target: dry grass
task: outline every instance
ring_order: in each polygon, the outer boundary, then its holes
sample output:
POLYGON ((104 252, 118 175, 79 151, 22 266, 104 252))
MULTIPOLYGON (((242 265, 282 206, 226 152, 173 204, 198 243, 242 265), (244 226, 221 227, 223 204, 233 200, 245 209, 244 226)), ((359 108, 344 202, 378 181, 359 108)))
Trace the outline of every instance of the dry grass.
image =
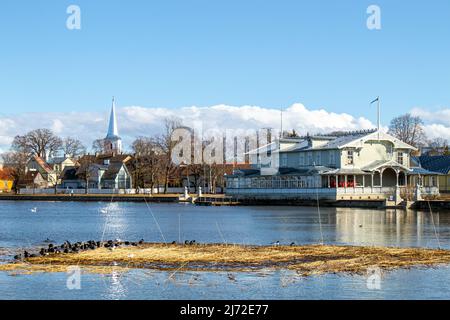
POLYGON ((262 268, 295 270, 302 275, 329 273, 364 273, 370 267, 376 266, 386 270, 416 266, 429 266, 450 263, 450 251, 414 248, 365 247, 313 245, 303 246, 252 246, 230 245, 196 245, 192 246, 157 244, 147 244, 137 247, 127 247, 119 248, 113 251, 104 248, 73 254, 66 254, 52 255, 44 257, 30 258, 22 262, 0 265, 0 271, 7 271, 17 273, 46 272, 67 272, 67 266, 77 265, 82 266, 87 272, 106 273, 119 269, 138 268, 161 270, 240 271, 256 270, 262 268))

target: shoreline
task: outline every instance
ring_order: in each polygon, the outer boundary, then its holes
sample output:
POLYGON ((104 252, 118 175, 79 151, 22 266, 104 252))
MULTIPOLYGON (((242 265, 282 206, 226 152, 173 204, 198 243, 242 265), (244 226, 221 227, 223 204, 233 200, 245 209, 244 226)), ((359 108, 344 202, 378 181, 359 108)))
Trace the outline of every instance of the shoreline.
MULTIPOLYGON (((32 195, 10 194, 0 194, 0 201, 18 201, 79 202, 142 202, 165 203, 194 203, 191 198, 186 200, 180 199, 180 194, 129 195, 119 194, 110 195, 98 194, 78 194, 70 195, 64 194, 32 195)), ((306 207, 317 206, 317 200, 293 199, 273 199, 267 200, 259 199, 241 199, 228 205, 227 202, 222 202, 219 206, 304 206, 306 207)), ((384 207, 384 201, 376 200, 341 200, 337 201, 325 200, 319 200, 320 207, 357 208, 384 209, 397 209, 404 210, 405 208, 400 206, 389 208, 384 207)), ((429 211, 430 207, 434 210, 450 211, 450 199, 443 199, 441 200, 426 200, 416 201, 411 209, 416 210, 424 210, 429 211)), ((201 199, 207 199, 205 202, 196 203, 199 205, 217 205, 216 200, 225 198, 223 194, 218 195, 203 195, 201 199)))
POLYGON ((51 202, 55 201, 80 202, 166 202, 170 203, 179 202, 179 195, 172 194, 160 195, 127 195, 117 194, 111 195, 89 194, 66 195, 62 194, 54 195, 31 195, 9 194, 0 194, 0 201, 47 201, 51 202))

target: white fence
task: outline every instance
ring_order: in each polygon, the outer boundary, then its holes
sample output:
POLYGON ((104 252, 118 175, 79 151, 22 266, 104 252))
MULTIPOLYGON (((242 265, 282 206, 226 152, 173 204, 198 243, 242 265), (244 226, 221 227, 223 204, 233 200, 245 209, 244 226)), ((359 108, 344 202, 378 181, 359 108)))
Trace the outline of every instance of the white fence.
MULTIPOLYGON (((54 188, 44 189, 36 189, 26 188, 20 189, 19 193, 26 195, 43 195, 66 194, 96 194, 100 195, 117 194, 121 194, 125 195, 128 194, 132 195, 137 194, 152 194, 164 193, 164 188, 160 187, 161 188, 154 188, 152 193, 150 188, 144 189, 139 189, 139 192, 135 189, 87 189, 87 193, 85 189, 61 189, 57 188, 56 191, 54 188)), ((168 188, 167 193, 171 193, 180 194, 184 193, 184 188, 168 188)))

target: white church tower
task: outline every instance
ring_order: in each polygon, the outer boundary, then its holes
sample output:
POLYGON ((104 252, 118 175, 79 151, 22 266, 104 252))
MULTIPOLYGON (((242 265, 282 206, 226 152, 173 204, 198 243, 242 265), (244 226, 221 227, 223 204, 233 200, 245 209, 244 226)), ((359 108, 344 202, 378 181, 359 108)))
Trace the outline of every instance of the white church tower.
POLYGON ((104 140, 106 153, 122 154, 122 141, 119 135, 118 130, 116 114, 115 109, 115 98, 113 97, 110 117, 109 124, 108 132, 106 137, 104 140))

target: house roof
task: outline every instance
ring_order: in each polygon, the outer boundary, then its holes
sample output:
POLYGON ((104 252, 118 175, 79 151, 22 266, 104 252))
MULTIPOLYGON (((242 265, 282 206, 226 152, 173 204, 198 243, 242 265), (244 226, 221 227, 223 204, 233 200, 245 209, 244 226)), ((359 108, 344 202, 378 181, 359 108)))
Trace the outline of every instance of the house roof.
POLYGON ((348 147, 362 147, 365 142, 370 141, 375 141, 379 139, 383 141, 391 141, 394 145, 395 148, 404 149, 416 150, 416 148, 410 145, 405 143, 398 139, 386 133, 382 132, 374 131, 376 132, 359 132, 353 133, 346 135, 340 136, 333 140, 323 145, 313 148, 316 149, 340 149, 348 147))
POLYGON ((47 164, 45 160, 40 157, 36 155, 32 157, 36 162, 46 173, 50 173, 52 172, 52 168, 47 164))
POLYGON ((18 186, 27 186, 33 184, 33 181, 40 180, 44 180, 41 173, 39 171, 31 172, 33 171, 28 171, 23 177, 19 179, 18 184, 18 186))
MULTIPOLYGON (((368 141, 376 141, 379 139, 382 141, 389 141, 394 144, 394 147, 398 149, 403 149, 416 150, 416 148, 403 142, 387 133, 375 131, 356 131, 333 136, 311 136, 303 137, 303 140, 296 140, 288 141, 295 143, 287 146, 277 151, 284 152, 311 151, 318 150, 327 150, 349 148, 360 148, 368 141), (326 142, 320 145, 312 147, 310 143, 307 142, 311 140, 326 142)), ((268 146, 264 146, 256 150, 254 150, 250 153, 254 153, 257 151, 265 151, 268 146)), ((269 145, 272 150, 274 145, 274 143, 269 145)), ((280 141, 284 142, 286 141, 282 140, 280 141)))
POLYGON ((55 157, 48 159, 47 163, 50 165, 59 164, 60 164, 65 161, 67 160, 71 160, 72 162, 76 162, 69 157, 55 157))
POLYGON ((341 148, 346 145, 350 143, 358 140, 367 135, 367 133, 361 133, 357 132, 359 133, 350 134, 337 137, 336 137, 325 144, 311 149, 336 149, 341 148))
POLYGON ((418 157, 419 162, 422 168, 423 168, 430 171, 437 172, 443 174, 449 174, 450 172, 450 155, 432 156, 427 155, 423 155, 423 156, 418 157))
POLYGON ((398 167, 403 169, 406 171, 410 171, 412 170, 405 166, 404 166, 393 160, 378 160, 374 161, 368 165, 362 168, 360 168, 364 171, 373 171, 383 167, 398 167))
POLYGON ((110 164, 116 162, 124 163, 126 166, 131 165, 132 156, 124 154, 114 155, 108 154, 106 155, 85 155, 79 159, 78 164, 79 162, 78 174, 85 172, 87 167, 94 165, 105 166, 105 170, 107 170, 108 166, 104 161, 108 160, 110 164))
POLYGON ((367 174, 367 172, 362 170, 358 168, 338 168, 340 169, 336 169, 325 172, 325 175, 358 175, 367 174))
POLYGON ((115 180, 118 174, 122 167, 123 167, 126 165, 122 162, 111 162, 107 168, 106 172, 103 174, 102 179, 105 180, 115 180))
POLYGON ((440 173, 436 172, 430 171, 421 167, 413 167, 411 172, 408 173, 411 175, 440 175, 440 173))

